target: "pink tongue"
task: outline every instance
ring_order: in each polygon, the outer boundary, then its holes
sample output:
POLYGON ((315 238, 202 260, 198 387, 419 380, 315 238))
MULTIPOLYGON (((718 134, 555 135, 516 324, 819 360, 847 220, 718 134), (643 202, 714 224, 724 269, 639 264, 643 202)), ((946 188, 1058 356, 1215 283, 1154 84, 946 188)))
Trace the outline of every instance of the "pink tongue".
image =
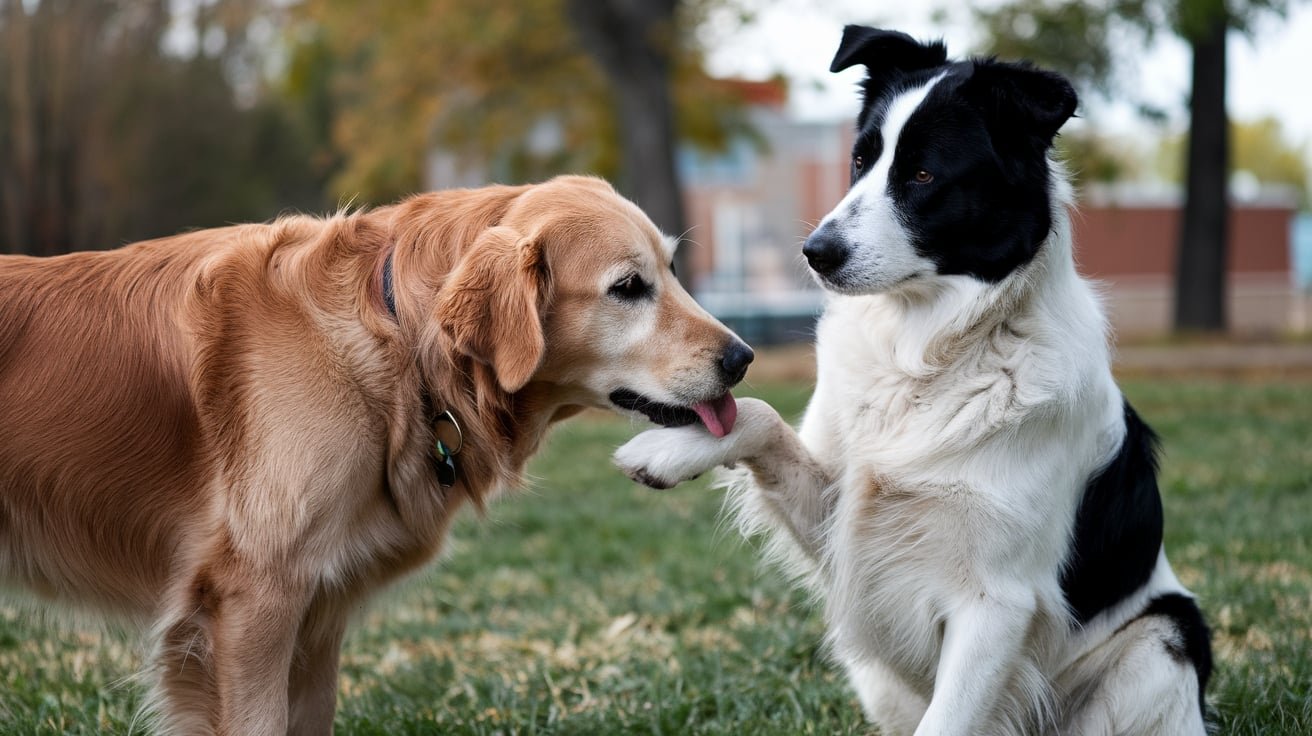
POLYGON ((737 408, 735 400, 729 392, 719 398, 695 404, 692 408, 710 432, 717 438, 723 437, 732 431, 737 415, 737 408))

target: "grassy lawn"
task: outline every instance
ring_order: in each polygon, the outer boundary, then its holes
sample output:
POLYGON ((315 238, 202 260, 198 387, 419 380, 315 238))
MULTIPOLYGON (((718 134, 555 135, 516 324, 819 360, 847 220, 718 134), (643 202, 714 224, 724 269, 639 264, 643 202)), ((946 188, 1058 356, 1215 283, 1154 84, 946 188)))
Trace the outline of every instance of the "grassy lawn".
MULTIPOLYGON (((720 498, 701 481, 659 494, 634 486, 608 463, 609 452, 639 428, 626 421, 591 416, 561 428, 532 467, 533 487, 495 505, 485 520, 466 512, 445 561, 374 604, 355 629, 344 654, 337 731, 346 734, 866 734, 855 700, 822 652, 819 618, 719 517, 720 498)), ((1168 549, 1181 579, 1200 595, 1213 626, 1218 668, 1210 693, 1222 734, 1304 734, 1312 725, 1312 382, 1229 383, 1206 379, 1134 380, 1124 386, 1141 413, 1163 436, 1168 549)), ((0 731, 14 734, 128 732, 140 693, 129 676, 139 660, 127 640, 95 630, 43 625, 12 608, 0 607, 0 731)), ((775 384, 749 390, 797 417, 810 391, 806 384, 775 384)))

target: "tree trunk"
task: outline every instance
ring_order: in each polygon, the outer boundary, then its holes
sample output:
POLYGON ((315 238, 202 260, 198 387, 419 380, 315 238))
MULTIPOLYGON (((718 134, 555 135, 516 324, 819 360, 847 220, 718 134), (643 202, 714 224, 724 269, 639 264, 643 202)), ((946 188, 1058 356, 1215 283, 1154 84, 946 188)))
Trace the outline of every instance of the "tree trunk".
MULTIPOLYGON (((686 228, 681 189, 675 163, 676 137, 671 86, 676 0, 568 0, 568 14, 585 49, 600 65, 611 84, 618 124, 621 150, 621 191, 638 204, 664 233, 680 236, 686 228)), ((682 248, 676 258, 676 269, 682 279, 690 276, 682 248)))
POLYGON ((1177 262, 1174 324, 1176 331, 1215 332, 1226 330, 1226 280, 1228 225, 1228 187, 1229 149, 1226 104, 1226 42, 1227 22, 1223 11, 1208 30, 1191 40, 1193 56, 1185 199, 1177 262))

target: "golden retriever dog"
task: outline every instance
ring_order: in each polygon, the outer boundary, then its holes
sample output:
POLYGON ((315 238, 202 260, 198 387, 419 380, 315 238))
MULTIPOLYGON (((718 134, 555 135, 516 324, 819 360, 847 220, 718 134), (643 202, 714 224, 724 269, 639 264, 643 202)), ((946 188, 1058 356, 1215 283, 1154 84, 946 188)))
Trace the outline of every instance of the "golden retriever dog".
POLYGON ((327 734, 333 727, 339 649, 350 613, 380 587, 433 558, 462 503, 481 507, 497 490, 514 486, 551 425, 588 407, 608 407, 674 426, 701 421, 719 435, 732 429, 736 408, 728 392, 744 375, 752 351, 681 289, 670 267, 674 246, 639 209, 599 179, 564 176, 540 185, 432 192, 372 211, 198 231, 113 250, 48 258, 0 257, 0 586, 27 590, 58 608, 115 613, 150 629, 151 710, 162 732, 193 734, 327 734))

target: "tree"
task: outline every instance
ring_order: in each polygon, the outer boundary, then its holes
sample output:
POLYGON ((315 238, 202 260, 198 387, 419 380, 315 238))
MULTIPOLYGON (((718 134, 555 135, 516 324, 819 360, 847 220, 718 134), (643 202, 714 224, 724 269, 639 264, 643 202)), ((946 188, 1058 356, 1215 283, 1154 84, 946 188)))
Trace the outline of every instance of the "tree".
MULTIPOLYGON (((110 9, 104 2, 75 6, 72 2, 55 0, 40 3, 28 11, 20 0, 0 0, 0 111, 0 161, 7 162, 0 169, 0 221, 3 225, 4 251, 14 252, 29 248, 41 255, 69 250, 87 224, 67 215, 77 210, 91 184, 91 173, 81 166, 82 141, 92 132, 86 110, 79 110, 76 103, 104 81, 103 66, 80 50, 94 47, 98 27, 104 23, 110 9)), ((148 16, 120 32, 130 43, 138 33, 148 33, 157 19, 148 16)))
POLYGON ((191 53, 164 50, 167 29, 178 26, 166 0, 0 0, 0 250, 48 255, 78 249, 111 247, 130 241, 234 221, 269 218, 288 205, 318 205, 322 184, 307 174, 301 159, 306 153, 284 110, 274 101, 255 94, 258 79, 246 74, 249 101, 238 101, 239 68, 258 50, 247 45, 243 30, 258 5, 252 0, 218 0, 201 4, 192 22, 196 38, 206 40, 191 53))
POLYGON ((1228 179, 1230 153, 1226 104, 1226 39, 1232 22, 1225 0, 1180 0, 1176 8, 1174 29, 1190 43, 1192 55, 1189 107, 1190 128, 1186 161, 1184 205, 1176 265, 1174 323, 1176 331, 1223 331, 1227 326, 1226 303, 1226 267, 1228 255, 1228 179))
POLYGON ((976 13, 990 35, 990 51, 1029 58, 1067 73, 1079 83, 1106 92, 1116 87, 1113 39, 1121 27, 1135 27, 1150 36, 1159 27, 1167 27, 1190 44, 1192 57, 1189 109, 1190 129, 1185 179, 1185 197, 1180 240, 1177 250, 1175 328, 1184 331, 1218 331, 1226 328, 1225 266, 1227 257, 1229 137, 1225 105, 1226 41, 1230 29, 1247 29, 1253 18, 1266 11, 1283 11, 1284 0, 1110 0, 1099 5, 1071 0, 1017 0, 1001 7, 976 13))
POLYGON ((1264 117, 1257 120, 1231 123, 1231 136, 1233 143, 1232 169, 1247 172, 1261 183, 1286 187, 1298 193, 1301 208, 1307 209, 1309 205, 1308 194, 1309 172, 1309 149, 1306 143, 1297 146, 1288 140, 1280 122, 1273 117, 1264 117))
POLYGON ((665 232, 681 233, 686 229, 683 205, 675 164, 675 120, 671 90, 675 41, 677 0, 567 0, 567 13, 585 50, 597 61, 608 80, 620 139, 621 187, 665 232))
POLYGON ((707 0, 693 2, 621 0, 484 0, 478 4, 452 0, 387 0, 366 4, 333 0, 308 0, 298 8, 302 44, 293 56, 321 46, 330 49, 334 65, 332 146, 344 164, 333 184, 339 196, 367 201, 389 200, 421 187, 429 155, 436 147, 504 182, 531 180, 566 171, 590 171, 611 178, 669 234, 684 232, 682 204, 675 168, 675 142, 680 138, 715 148, 746 127, 739 102, 706 77, 692 31, 707 0))

